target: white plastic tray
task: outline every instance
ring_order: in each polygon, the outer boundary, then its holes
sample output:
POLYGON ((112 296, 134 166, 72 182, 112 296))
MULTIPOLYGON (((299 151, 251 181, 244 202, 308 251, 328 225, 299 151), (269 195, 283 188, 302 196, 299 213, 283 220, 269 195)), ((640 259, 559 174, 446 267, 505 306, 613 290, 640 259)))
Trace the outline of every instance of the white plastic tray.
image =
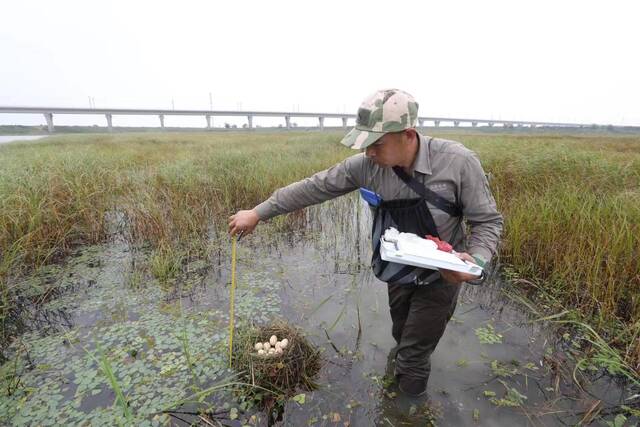
POLYGON ((415 266, 435 270, 440 268, 455 271, 467 273, 480 276, 482 272, 482 267, 464 261, 453 254, 438 250, 434 242, 421 238, 414 234, 410 233, 400 233, 394 228, 389 228, 381 238, 381 245, 380 250, 381 258, 386 261, 415 266))

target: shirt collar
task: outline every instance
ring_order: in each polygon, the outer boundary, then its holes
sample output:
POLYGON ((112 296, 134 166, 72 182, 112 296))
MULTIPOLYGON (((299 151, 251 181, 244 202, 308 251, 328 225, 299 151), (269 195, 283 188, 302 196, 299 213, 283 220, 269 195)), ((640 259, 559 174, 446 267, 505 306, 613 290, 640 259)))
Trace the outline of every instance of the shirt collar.
POLYGON ((432 173, 430 154, 429 145, 432 138, 423 136, 418 133, 418 150, 416 154, 416 158, 413 165, 413 170, 421 173, 431 175, 432 173))

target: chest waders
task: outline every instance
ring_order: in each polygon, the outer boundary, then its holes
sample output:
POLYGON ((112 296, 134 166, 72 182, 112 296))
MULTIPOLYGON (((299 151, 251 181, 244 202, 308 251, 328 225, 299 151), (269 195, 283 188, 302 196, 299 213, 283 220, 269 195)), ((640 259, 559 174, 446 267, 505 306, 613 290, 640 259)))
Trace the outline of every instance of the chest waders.
POLYGON ((428 235, 439 237, 436 225, 427 204, 427 201, 452 216, 461 216, 462 212, 458 206, 429 189, 407 174, 401 167, 393 167, 394 171, 398 177, 421 197, 381 201, 377 206, 373 206, 374 212, 372 231, 372 244, 373 248, 372 265, 373 272, 379 280, 392 284, 415 285, 423 285, 431 283, 440 278, 440 271, 385 261, 380 257, 380 238, 389 227, 393 227, 402 232, 413 233, 421 237, 428 235))

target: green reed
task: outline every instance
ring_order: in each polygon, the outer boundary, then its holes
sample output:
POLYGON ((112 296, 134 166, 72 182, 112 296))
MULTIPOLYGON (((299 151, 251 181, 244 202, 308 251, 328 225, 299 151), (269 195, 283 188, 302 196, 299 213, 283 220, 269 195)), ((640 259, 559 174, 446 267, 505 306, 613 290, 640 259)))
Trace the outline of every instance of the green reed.
MULTIPOLYGON (((104 241, 111 234, 115 218, 122 218, 127 236, 134 243, 149 243, 155 250, 154 276, 170 278, 180 266, 184 242, 204 242, 225 229, 228 215, 236 210, 251 207, 268 197, 273 190, 325 168, 354 153, 338 144, 340 133, 244 133, 129 134, 60 136, 45 141, 8 144, 0 148, 0 308, 12 304, 9 277, 62 258, 75 246, 104 241)), ((607 134, 515 134, 448 133, 447 138, 459 140, 479 154, 486 170, 492 175, 491 186, 506 223, 500 258, 521 277, 534 279, 545 284, 548 293, 588 316, 594 315, 599 328, 613 320, 636 326, 640 317, 640 143, 640 136, 607 134)), ((628 360, 640 361, 640 345, 625 348, 628 360)))

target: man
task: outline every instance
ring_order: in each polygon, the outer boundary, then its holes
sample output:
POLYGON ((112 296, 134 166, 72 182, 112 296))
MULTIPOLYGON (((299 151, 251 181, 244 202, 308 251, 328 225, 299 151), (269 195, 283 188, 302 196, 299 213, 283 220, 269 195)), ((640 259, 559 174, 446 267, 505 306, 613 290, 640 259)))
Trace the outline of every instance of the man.
POLYGON ((495 253, 502 229, 503 221, 491 194, 485 174, 476 155, 457 142, 423 136, 416 131, 418 104, 408 93, 395 89, 378 91, 363 102, 358 111, 356 127, 343 138, 342 145, 364 151, 308 178, 276 190, 269 199, 250 210, 242 210, 230 217, 229 228, 231 234, 252 232, 259 221, 325 201, 361 188, 369 192, 367 199, 374 213, 372 240, 374 255, 372 262, 373 271, 379 279, 387 282, 393 336, 397 343, 395 372, 400 390, 412 397, 425 394, 430 370, 430 357, 455 309, 460 283, 467 281, 478 281, 478 277, 465 273, 443 270, 428 270, 383 261, 379 254, 379 238, 390 225, 404 232, 412 232, 423 236, 429 234, 450 242, 460 258, 484 266, 495 253), (463 216, 470 231, 467 238, 463 216))

